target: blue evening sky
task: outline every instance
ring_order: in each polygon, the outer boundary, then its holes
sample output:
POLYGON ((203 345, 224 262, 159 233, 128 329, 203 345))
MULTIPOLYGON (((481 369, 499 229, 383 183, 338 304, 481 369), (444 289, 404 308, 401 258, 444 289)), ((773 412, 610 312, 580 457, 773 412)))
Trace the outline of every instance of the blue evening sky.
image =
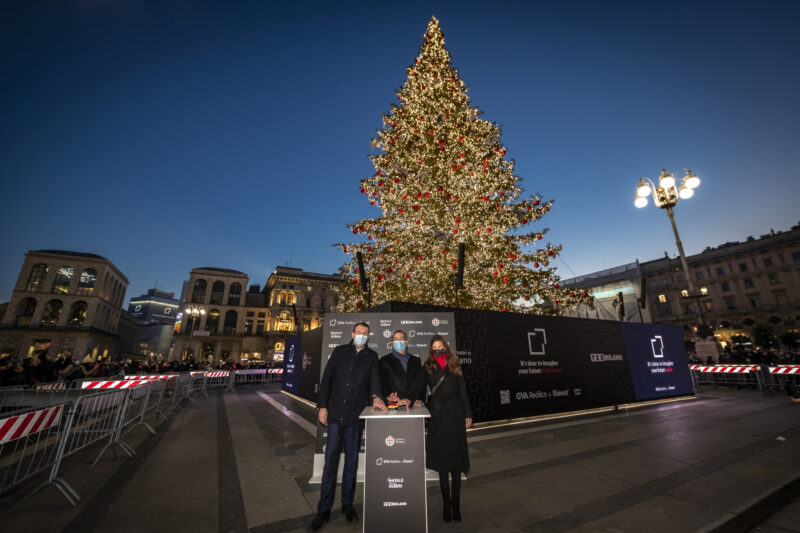
POLYGON ((556 201, 551 212, 537 226, 551 228, 548 239, 565 246, 558 272, 563 278, 677 252, 667 216, 653 206, 638 211, 633 205, 634 186, 640 176, 657 177, 660 169, 693 168, 703 181, 694 198, 680 203, 675 212, 687 253, 798 223, 800 188, 800 38, 797 2, 595 2, 317 2, 72 0, 46 2, 18 0, 0 2, 0 255, 0 301, 8 301, 27 249, 62 249, 97 253, 111 259, 130 280, 129 298, 153 286, 176 292, 192 267, 213 266, 242 270, 262 286, 274 266, 287 264, 310 271, 334 273, 346 258, 330 244, 353 238, 344 223, 379 214, 358 192, 359 180, 373 171, 367 156, 371 140, 418 50, 430 15, 439 17, 453 62, 470 88, 471 102, 504 128, 502 139, 526 190, 556 201))

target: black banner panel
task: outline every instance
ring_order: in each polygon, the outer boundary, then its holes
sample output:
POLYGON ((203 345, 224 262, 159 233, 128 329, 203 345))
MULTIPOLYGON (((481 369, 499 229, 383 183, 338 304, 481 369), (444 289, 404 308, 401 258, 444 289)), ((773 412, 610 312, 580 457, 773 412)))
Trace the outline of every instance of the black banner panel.
POLYGON ((680 327, 675 325, 623 323, 622 325, 629 359, 630 371, 633 377, 637 401, 693 394, 690 372, 680 327))
POLYGON ((606 321, 488 312, 487 317, 486 346, 488 350, 488 370, 490 374, 490 409, 481 412, 481 419, 503 419, 585 409, 628 402, 634 400, 634 391, 625 351, 625 343, 618 323, 606 321))
POLYGON ((322 327, 289 338, 286 342, 284 361, 283 390, 290 392, 315 403, 317 399, 318 384, 317 384, 321 363, 322 327))

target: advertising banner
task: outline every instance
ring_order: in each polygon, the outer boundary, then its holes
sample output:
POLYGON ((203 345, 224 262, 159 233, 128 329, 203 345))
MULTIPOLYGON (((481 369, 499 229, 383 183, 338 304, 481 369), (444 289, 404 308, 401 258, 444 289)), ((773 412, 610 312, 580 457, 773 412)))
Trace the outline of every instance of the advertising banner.
POLYGON ((687 357, 680 327, 676 325, 623 323, 622 330, 624 334, 631 374, 633 378, 636 400, 645 400, 693 394, 693 390, 687 357))
POLYGON ((322 338, 322 328, 319 328, 291 337, 286 341, 283 364, 284 371, 282 389, 297 395, 312 402, 316 402, 322 338))
POLYGON ((302 348, 302 335, 295 335, 286 339, 285 346, 285 354, 283 362, 282 390, 295 394, 299 394, 299 383, 300 366, 297 360, 302 348))

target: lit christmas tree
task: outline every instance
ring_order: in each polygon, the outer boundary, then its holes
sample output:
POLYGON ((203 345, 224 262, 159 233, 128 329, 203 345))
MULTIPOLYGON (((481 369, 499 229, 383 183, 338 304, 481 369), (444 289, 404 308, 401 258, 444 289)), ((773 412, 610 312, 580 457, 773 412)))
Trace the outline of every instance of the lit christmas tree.
POLYGON ((392 300, 452 306, 456 303, 454 276, 458 267, 457 251, 459 243, 465 243, 464 288, 458 292, 461 307, 560 315, 564 306, 574 305, 589 295, 584 291, 562 289, 551 263, 562 247, 542 241, 545 231, 525 233, 524 229, 549 211, 553 201, 542 201, 540 194, 523 198, 518 179, 513 173, 514 165, 500 141, 500 128, 494 123, 479 118, 481 112, 470 104, 466 87, 451 62, 437 18, 431 18, 419 56, 406 70, 408 79, 397 92, 398 103, 383 115, 384 126, 371 143, 377 152, 370 156, 376 171, 361 182, 360 192, 383 213, 381 217, 362 220, 349 226, 353 234, 363 238, 359 243, 337 244, 351 259, 343 268, 347 281, 340 289, 340 303, 345 312, 366 308, 367 293, 361 282, 355 255, 362 252, 373 304, 392 300))

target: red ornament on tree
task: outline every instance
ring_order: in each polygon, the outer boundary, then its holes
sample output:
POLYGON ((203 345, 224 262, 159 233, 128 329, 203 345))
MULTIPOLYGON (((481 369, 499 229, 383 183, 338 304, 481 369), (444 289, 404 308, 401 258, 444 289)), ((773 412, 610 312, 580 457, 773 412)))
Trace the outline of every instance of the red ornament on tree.
POLYGON ((509 277, 503 277, 502 279, 503 283, 507 284, 510 280, 509 277))
POLYGON ((559 289, 560 287, 561 286, 557 283, 555 283, 554 286, 555 289, 559 289))
POLYGON ((357 301, 355 305, 358 307, 361 307, 362 305, 362 301, 358 300, 360 301, 357 301))

